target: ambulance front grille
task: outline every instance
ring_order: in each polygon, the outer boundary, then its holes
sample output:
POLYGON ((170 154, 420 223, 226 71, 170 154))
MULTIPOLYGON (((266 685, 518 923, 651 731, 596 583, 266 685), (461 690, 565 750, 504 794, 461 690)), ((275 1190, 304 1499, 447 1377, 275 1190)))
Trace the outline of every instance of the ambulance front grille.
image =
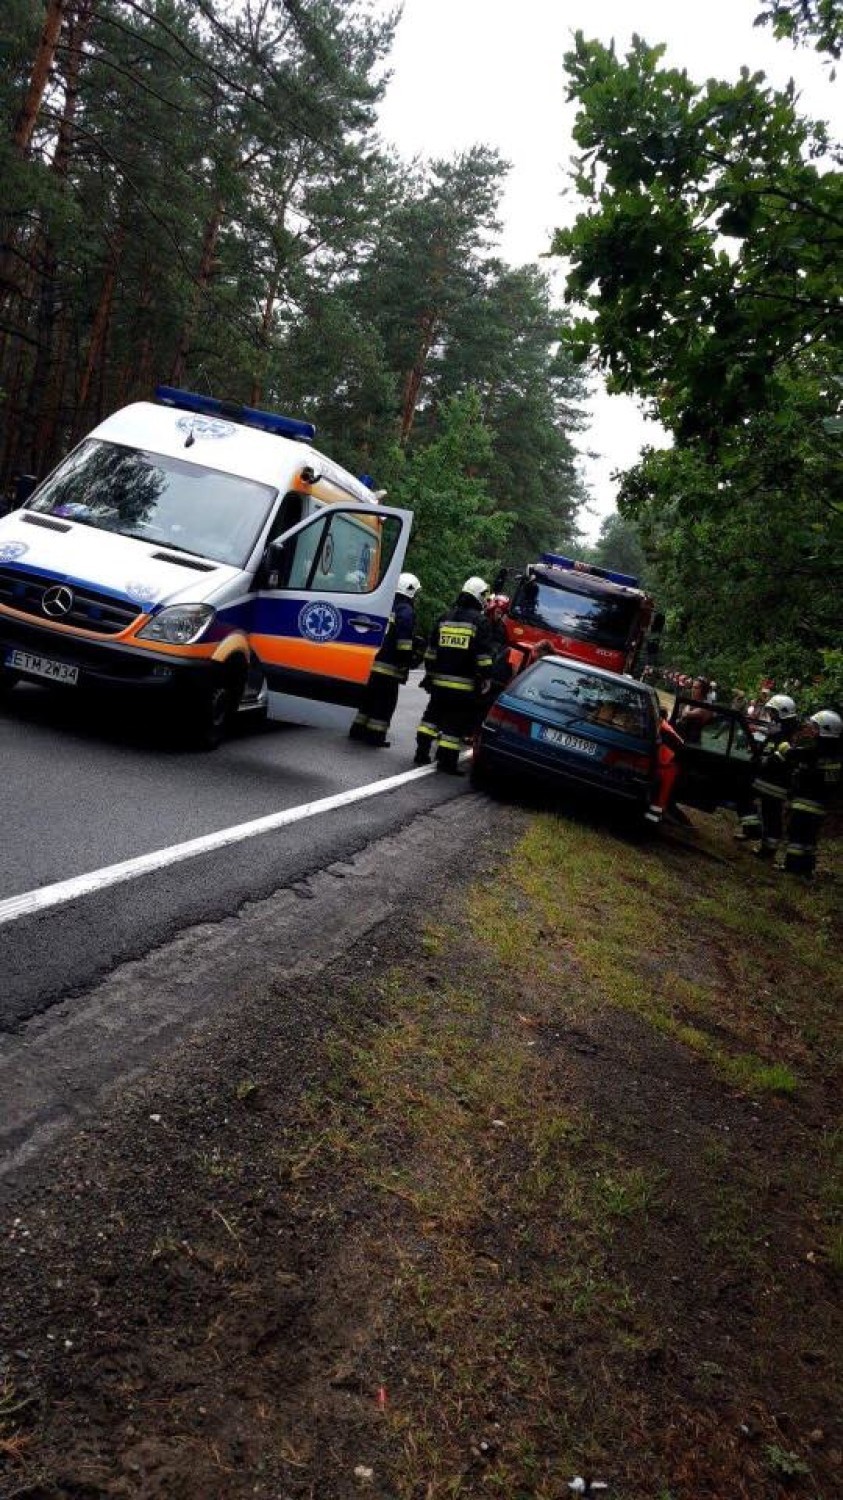
POLYGON ((42 607, 45 594, 62 586, 53 578, 35 573, 0 567, 0 603, 39 620, 75 627, 102 634, 118 634, 127 628, 139 615, 139 609, 130 603, 117 600, 109 595, 74 585, 67 585, 72 601, 70 610, 60 613, 52 613, 42 607))

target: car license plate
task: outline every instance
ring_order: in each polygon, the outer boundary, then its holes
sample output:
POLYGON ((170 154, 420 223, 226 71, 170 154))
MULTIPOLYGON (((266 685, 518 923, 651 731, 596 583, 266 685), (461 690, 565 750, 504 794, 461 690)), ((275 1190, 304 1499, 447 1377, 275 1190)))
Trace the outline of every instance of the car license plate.
POLYGON ((14 650, 7 654, 5 664, 11 670, 67 685, 77 685, 79 671, 77 667, 25 652, 14 650))
POLYGON ((538 737, 543 740, 559 746, 561 748, 594 757, 598 752, 598 747, 595 743, 570 733, 542 725, 538 730, 538 737))

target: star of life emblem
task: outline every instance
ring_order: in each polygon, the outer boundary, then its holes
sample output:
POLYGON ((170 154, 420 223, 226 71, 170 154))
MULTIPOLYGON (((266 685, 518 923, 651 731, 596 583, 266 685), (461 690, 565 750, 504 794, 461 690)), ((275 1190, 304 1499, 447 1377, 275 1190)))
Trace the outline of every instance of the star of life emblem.
POLYGON ((337 639, 342 629, 342 614, 336 607, 327 601, 315 600, 305 605, 299 613, 298 622, 300 632, 307 639, 324 645, 337 639))

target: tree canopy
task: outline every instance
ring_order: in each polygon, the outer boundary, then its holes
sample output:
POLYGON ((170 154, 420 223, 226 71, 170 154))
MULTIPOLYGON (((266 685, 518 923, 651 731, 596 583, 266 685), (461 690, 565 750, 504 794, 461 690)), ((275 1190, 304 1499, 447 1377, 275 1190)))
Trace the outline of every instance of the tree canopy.
POLYGON ((674 646, 722 677, 744 660, 772 674, 819 672, 823 651, 840 644, 840 621, 833 602, 843 580, 843 466, 841 462, 841 264, 843 260, 843 173, 824 125, 801 117, 793 87, 776 91, 745 69, 735 82, 694 83, 685 72, 663 66, 663 49, 636 37, 626 57, 579 33, 566 60, 570 96, 577 100, 577 183, 586 205, 571 228, 557 232, 553 250, 569 262, 567 297, 579 309, 567 337, 576 357, 605 371, 609 388, 638 395, 674 436, 671 450, 650 452, 621 480, 620 511, 635 519, 658 570, 674 646))
POLYGON ((470 411, 491 456, 483 466, 484 504, 510 519, 487 535, 514 562, 572 537, 582 490, 573 452, 584 382, 558 338, 564 317, 537 267, 508 267, 496 252, 500 200, 508 167, 482 144, 449 160, 399 162, 377 137, 377 118, 397 16, 378 12, 363 0, 8 0, 0 15, 0 409, 0 488, 19 470, 43 473, 70 444, 113 408, 150 395, 160 379, 315 419, 320 442, 355 471, 399 476, 407 494, 428 460, 466 463, 465 482, 480 483, 468 441, 454 442, 455 414, 470 411))

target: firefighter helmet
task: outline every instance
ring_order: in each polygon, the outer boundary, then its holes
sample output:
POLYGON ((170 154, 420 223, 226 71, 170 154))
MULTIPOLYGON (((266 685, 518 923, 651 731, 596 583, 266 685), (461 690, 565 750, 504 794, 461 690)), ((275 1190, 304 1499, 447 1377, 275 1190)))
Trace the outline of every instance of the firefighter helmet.
POLYGON ((775 712, 779 721, 798 717, 795 701, 787 694, 779 693, 770 697, 765 704, 765 710, 775 712))
POLYGON ((396 592, 404 596, 410 600, 413 600, 423 587, 418 577, 412 573, 406 572, 400 575, 398 580, 396 592))
POLYGON ((833 710, 822 710, 811 716, 810 722, 817 726, 819 737, 837 738, 843 735, 843 718, 833 710))
POLYGON ((467 594, 473 598, 481 605, 485 604, 487 598, 490 592, 489 585, 483 579, 478 576, 471 576, 462 586, 461 593, 467 594))

